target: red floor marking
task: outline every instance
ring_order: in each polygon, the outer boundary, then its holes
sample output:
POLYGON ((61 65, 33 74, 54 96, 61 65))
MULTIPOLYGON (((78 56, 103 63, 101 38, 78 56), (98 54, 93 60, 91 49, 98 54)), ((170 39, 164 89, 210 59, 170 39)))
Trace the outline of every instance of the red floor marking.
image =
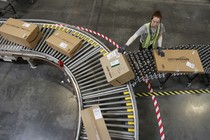
POLYGON ((115 43, 116 42, 106 36, 104 36, 104 35, 92 30, 85 28, 77 26, 76 26, 78 29, 91 33, 99 36, 113 44, 115 47, 120 48, 120 46, 119 45, 115 43))

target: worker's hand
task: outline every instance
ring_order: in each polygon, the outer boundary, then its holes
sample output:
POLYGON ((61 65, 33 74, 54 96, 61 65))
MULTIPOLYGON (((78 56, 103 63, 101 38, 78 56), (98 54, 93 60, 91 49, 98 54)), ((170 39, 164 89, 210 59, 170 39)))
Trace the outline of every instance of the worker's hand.
POLYGON ((118 52, 123 53, 125 52, 127 45, 125 45, 123 46, 119 48, 118 47, 118 52))
POLYGON ((165 54, 162 49, 161 47, 157 47, 158 51, 158 55, 161 55, 159 56, 164 57, 165 55, 165 54))

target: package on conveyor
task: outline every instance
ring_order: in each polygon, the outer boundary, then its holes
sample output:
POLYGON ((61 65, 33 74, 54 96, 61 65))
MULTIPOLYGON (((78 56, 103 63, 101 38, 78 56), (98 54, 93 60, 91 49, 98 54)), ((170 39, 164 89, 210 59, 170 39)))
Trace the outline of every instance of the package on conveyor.
POLYGON ((110 84, 114 86, 118 86, 123 84, 129 81, 130 80, 135 78, 135 76, 124 54, 119 53, 117 49, 116 49, 105 56, 101 58, 100 59, 101 64, 107 80, 110 84))
POLYGON ((162 57, 158 55, 157 51, 153 50, 153 53, 157 69, 157 72, 164 73, 199 73, 204 74, 204 70, 202 64, 197 50, 164 50, 165 54, 165 57, 162 57))
POLYGON ((65 31, 57 30, 46 40, 46 41, 49 46, 65 55, 70 56, 68 57, 73 57, 78 50, 82 47, 82 40, 69 34, 64 32, 65 31))
POLYGON ((40 40, 42 38, 42 34, 39 28, 36 24, 30 23, 15 19, 11 18, 9 18, 0 28, 0 32, 1 36, 2 36, 6 39, 13 42, 30 48, 34 48, 40 40))
POLYGON ((103 117, 99 106, 95 106, 82 110, 81 113, 82 119, 84 124, 88 139, 89 140, 111 140, 109 133, 107 128, 103 117))

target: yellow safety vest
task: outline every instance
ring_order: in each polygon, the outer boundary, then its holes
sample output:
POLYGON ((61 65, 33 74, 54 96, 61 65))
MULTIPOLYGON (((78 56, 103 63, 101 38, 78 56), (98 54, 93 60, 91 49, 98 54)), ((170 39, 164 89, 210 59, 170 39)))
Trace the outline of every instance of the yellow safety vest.
POLYGON ((142 44, 142 48, 148 48, 150 45, 150 41, 154 42, 152 44, 152 48, 155 48, 156 42, 159 35, 160 29, 160 25, 159 25, 154 38, 151 40, 150 29, 150 24, 152 23, 146 23, 145 26, 146 24, 147 32, 148 34, 146 39, 142 44))

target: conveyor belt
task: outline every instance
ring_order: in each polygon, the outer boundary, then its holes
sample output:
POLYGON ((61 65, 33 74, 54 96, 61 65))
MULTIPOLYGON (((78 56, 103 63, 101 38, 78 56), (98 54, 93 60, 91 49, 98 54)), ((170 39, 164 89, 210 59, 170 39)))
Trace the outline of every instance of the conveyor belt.
MULTIPOLYGON (((136 77, 132 82, 133 87, 137 82, 141 82, 143 81, 142 76, 149 78, 147 79, 149 80, 165 78, 166 74, 167 73, 157 73, 156 70, 156 65, 154 60, 153 55, 151 50, 145 49, 145 50, 134 52, 130 52, 126 54, 126 56, 135 74, 135 78, 136 77)), ((183 46, 178 46, 166 48, 163 49, 177 50, 175 49, 184 50, 197 50, 199 54, 204 70, 207 75, 210 71, 210 45, 181 45, 183 46)), ((186 74, 184 73, 175 73, 171 75, 174 76, 176 76, 186 74)))
MULTIPOLYGON (((139 139, 138 122, 138 116, 136 103, 132 87, 130 83, 118 87, 114 87, 107 83, 106 79, 99 61, 99 58, 107 54, 109 51, 104 44, 92 36, 74 27, 69 25, 65 25, 65 27, 58 27, 53 24, 60 24, 52 21, 42 20, 24 20, 29 21, 39 25, 39 27, 43 34, 43 37, 36 47, 32 49, 16 44, 6 40, 0 36, 0 59, 6 60, 10 59, 15 61, 18 56, 24 58, 25 60, 30 59, 41 59, 52 63, 57 64, 58 60, 62 60, 65 65, 64 69, 70 78, 73 85, 77 94, 79 110, 78 126, 76 135, 75 139, 88 139, 83 125, 81 119, 80 110, 98 104, 100 107, 110 134, 112 139, 137 140, 139 139), (83 45, 79 52, 72 59, 58 52, 47 45, 45 41, 55 30, 62 30, 79 38, 83 39, 83 45)), ((3 19, 0 23, 0 25, 5 22, 3 19)))

